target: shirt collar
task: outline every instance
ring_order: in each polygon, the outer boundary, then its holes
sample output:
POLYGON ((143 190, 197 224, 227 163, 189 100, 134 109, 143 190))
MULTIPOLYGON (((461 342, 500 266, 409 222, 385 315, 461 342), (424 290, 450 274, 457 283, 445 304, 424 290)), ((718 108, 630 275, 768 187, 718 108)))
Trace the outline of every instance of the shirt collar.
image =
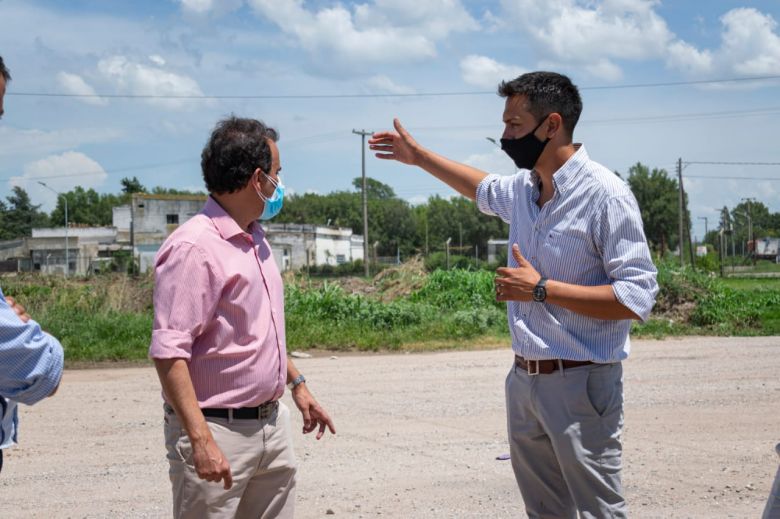
MULTIPOLYGON (((218 231, 223 239, 228 240, 238 235, 244 235, 248 234, 238 224, 213 197, 209 196, 203 209, 202 213, 211 219, 214 223, 218 231)), ((258 227, 254 221, 249 226, 250 233, 253 233, 258 227)))
MULTIPOLYGON (((589 156, 584 145, 579 143, 574 144, 576 151, 553 175, 553 184, 555 191, 563 194, 573 186, 579 172, 582 168, 589 160, 589 156)), ((538 174, 535 170, 531 170, 531 177, 535 185, 538 186, 540 179, 538 174)))

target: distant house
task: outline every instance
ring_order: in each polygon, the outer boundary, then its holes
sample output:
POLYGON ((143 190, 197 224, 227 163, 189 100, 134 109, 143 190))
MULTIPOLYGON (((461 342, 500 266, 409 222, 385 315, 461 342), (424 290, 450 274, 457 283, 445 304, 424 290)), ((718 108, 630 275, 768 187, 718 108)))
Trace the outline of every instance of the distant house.
MULTIPOLYGON (((142 273, 153 267, 155 255, 165 240, 176 228, 201 211, 207 196, 189 195, 153 195, 132 194, 131 204, 114 207, 111 227, 69 227, 67 232, 69 273, 79 275, 85 275, 102 269, 118 251, 132 253, 142 273)), ((295 270, 308 266, 336 265, 363 259, 363 236, 353 234, 352 229, 308 224, 286 224, 264 223, 263 227, 280 270, 295 270)), ((0 242, 0 271, 30 271, 54 274, 65 272, 65 227, 49 229, 33 229, 32 237, 0 242)))
MULTIPOLYGON (((768 237, 756 240, 754 245, 756 258, 761 259, 768 259, 774 261, 780 256, 780 238, 773 238, 768 237)), ((748 245, 751 250, 754 248, 752 243, 748 245)))

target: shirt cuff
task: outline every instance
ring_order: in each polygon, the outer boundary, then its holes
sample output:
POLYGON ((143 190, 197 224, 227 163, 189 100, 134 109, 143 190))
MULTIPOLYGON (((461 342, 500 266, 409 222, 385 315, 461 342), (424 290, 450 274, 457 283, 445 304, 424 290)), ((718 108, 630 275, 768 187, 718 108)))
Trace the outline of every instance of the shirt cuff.
POLYGON ((479 210, 483 213, 490 215, 495 215, 496 213, 491 209, 490 204, 489 190, 493 182, 501 178, 499 175, 493 174, 489 174, 478 184, 476 192, 476 203, 479 210))
POLYGON ((655 296, 654 291, 636 285, 636 284, 626 281, 616 281, 612 284, 612 288, 618 301, 634 313, 644 322, 647 320, 655 303, 655 296))
POLYGON ((188 333, 177 330, 171 330, 160 329, 153 330, 149 352, 149 357, 153 359, 161 359, 182 358, 188 360, 191 358, 191 352, 193 340, 192 336, 188 333))
POLYGON ((62 347, 58 340, 49 334, 42 332, 44 339, 49 345, 49 349, 46 364, 40 375, 32 384, 28 389, 12 398, 16 401, 28 405, 32 405, 46 398, 52 394, 59 385, 62 376, 64 364, 64 352, 62 347))

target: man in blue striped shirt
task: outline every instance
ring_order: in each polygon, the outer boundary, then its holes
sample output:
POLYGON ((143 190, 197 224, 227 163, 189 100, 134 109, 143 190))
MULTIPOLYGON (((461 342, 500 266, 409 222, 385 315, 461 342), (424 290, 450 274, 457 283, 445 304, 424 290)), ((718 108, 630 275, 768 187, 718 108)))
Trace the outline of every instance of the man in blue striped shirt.
POLYGON ((482 212, 500 217, 510 225, 508 266, 499 269, 495 282, 497 300, 506 301, 515 360, 505 384, 509 441, 513 468, 529 517, 625 517, 627 513, 620 480, 623 418, 622 362, 629 355, 631 320, 648 318, 657 294, 656 270, 650 256, 637 203, 628 186, 611 171, 590 159, 584 146, 573 142, 573 131, 583 107, 578 90, 566 76, 549 72, 532 72, 500 85, 498 94, 505 98, 503 148, 519 168, 514 176, 490 175, 422 148, 395 119, 395 132, 377 132, 369 142, 377 157, 419 166, 474 201, 482 212))
MULTIPOLYGON (((18 420, 17 413, 17 402, 31 405, 56 392, 61 378, 63 366, 63 351, 59 341, 42 331, 39 326, 13 298, 6 297, 0 289, 0 472, 3 464, 3 450, 17 441, 18 420)), ((0 118, 3 113, 3 98, 10 75, 0 56, 0 118)))

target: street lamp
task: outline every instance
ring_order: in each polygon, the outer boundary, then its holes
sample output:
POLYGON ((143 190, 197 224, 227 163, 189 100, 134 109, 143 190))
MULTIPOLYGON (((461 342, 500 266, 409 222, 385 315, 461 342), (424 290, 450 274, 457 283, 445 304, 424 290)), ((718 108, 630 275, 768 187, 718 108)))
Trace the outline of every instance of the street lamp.
MULTIPOLYGON (((68 207, 67 196, 63 196, 65 208, 65 269, 64 274, 66 278, 69 273, 69 252, 68 229, 68 207)), ((42 181, 38 181, 38 185, 39 184, 55 193, 58 197, 63 194, 57 191, 42 181)))

